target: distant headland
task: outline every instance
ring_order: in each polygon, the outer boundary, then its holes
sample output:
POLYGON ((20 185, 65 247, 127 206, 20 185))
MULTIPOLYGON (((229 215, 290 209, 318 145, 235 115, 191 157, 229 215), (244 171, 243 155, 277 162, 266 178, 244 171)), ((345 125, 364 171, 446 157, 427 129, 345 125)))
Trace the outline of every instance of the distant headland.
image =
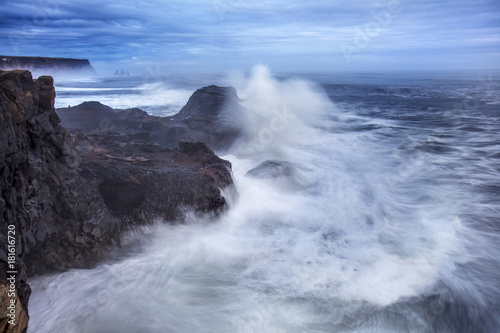
POLYGON ((58 58, 44 57, 7 56, 0 55, 0 70, 18 70, 16 69, 28 70, 37 74, 38 75, 55 75, 59 74, 66 75, 98 75, 87 59, 58 58))

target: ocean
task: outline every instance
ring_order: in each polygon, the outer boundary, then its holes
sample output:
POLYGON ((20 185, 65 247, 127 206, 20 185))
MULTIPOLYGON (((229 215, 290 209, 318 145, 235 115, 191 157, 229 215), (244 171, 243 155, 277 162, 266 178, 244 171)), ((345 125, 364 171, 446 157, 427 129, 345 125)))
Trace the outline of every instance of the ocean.
POLYGON ((500 75, 499 71, 273 74, 265 66, 256 66, 247 74, 236 72, 225 75, 177 75, 119 76, 56 82, 56 108, 93 100, 117 108, 138 107, 153 115, 165 116, 177 113, 196 89, 212 84, 235 86, 243 105, 266 121, 247 123, 251 139, 237 144, 221 156, 232 163, 237 197, 228 191, 229 210, 215 220, 188 214, 185 223, 173 225, 161 221, 130 233, 129 237, 141 238, 139 246, 119 259, 88 270, 76 270, 37 277, 29 281, 33 290, 29 306, 30 315, 29 332, 102 333, 173 332, 500 332, 500 75), (257 178, 246 175, 249 170, 268 160, 288 162, 294 172, 257 178))

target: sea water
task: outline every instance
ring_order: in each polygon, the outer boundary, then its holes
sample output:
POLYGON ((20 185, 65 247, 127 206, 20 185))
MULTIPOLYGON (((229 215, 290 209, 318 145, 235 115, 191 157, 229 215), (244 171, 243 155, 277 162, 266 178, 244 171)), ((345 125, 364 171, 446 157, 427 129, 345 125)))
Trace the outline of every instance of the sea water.
POLYGON ((500 72, 442 72, 293 74, 273 75, 265 66, 256 66, 250 73, 208 77, 118 77, 56 82, 57 108, 95 99, 116 108, 140 107, 152 115, 164 116, 177 113, 196 89, 208 84, 233 85, 250 113, 259 114, 258 121, 248 121, 249 140, 240 141, 221 157, 231 161, 237 196, 226 193, 230 209, 214 221, 190 215, 180 224, 173 225, 160 221, 131 235, 142 239, 141 245, 118 261, 107 262, 89 270, 76 270, 34 278, 30 281, 33 291, 30 301, 30 332, 327 332, 499 332, 500 321, 500 72), (248 177, 247 172, 267 160, 289 162, 294 172, 280 176, 248 177))

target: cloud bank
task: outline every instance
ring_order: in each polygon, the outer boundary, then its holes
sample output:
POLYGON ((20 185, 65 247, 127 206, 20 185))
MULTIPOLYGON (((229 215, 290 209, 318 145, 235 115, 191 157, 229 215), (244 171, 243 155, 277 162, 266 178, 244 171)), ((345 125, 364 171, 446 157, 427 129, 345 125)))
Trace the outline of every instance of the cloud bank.
POLYGON ((138 68, 153 64, 162 64, 170 71, 215 71, 246 68, 257 62, 268 64, 276 71, 299 71, 445 69, 500 68, 500 2, 492 0, 464 1, 393 0, 373 1, 311 1, 189 0, 151 1, 109 0, 104 2, 95 0, 52 0, 44 1, 22 0, 4 0, 0 5, 0 24, 1 54, 20 55, 89 58, 97 67, 112 63, 138 68))

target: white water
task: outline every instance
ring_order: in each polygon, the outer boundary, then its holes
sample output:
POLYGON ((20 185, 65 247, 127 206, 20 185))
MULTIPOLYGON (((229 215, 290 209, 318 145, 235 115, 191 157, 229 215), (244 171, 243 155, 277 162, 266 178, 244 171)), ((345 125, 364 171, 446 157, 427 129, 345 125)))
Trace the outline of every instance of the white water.
POLYGON ((56 108, 63 108, 68 106, 75 106, 87 101, 98 101, 103 104, 117 109, 138 108, 146 110, 154 109, 157 116, 168 116, 177 113, 187 102, 193 91, 188 89, 173 88, 161 82, 149 83, 144 83, 137 87, 129 88, 90 88, 57 86, 56 81, 56 91, 58 94, 55 105, 56 108))
POLYGON ((480 234, 466 226, 458 217, 460 206, 454 189, 449 186, 434 186, 430 181, 439 171, 421 154, 410 158, 397 149, 397 143, 390 145, 365 132, 350 131, 348 126, 375 122, 336 109, 316 86, 299 80, 279 82, 273 79, 264 67, 256 67, 250 77, 232 81, 245 105, 261 115, 264 120, 249 122, 250 142, 241 143, 225 158, 232 161, 235 183, 240 196, 230 199, 230 210, 214 222, 188 218, 185 224, 173 226, 161 224, 152 227, 144 237, 143 246, 126 259, 89 270, 77 270, 32 280, 30 332, 332 332, 337 331, 360 332, 424 332, 429 330, 429 317, 438 316, 444 309, 439 301, 427 310, 409 306, 385 311, 392 306, 435 293, 437 284, 441 283, 481 302, 483 296, 475 285, 456 277, 457 265, 471 261, 471 243, 466 239, 482 239, 480 234), (245 173, 266 159, 287 160, 297 167, 295 178, 261 179, 246 177, 245 173), (280 126, 272 126, 270 122, 283 109, 288 115, 280 126))

